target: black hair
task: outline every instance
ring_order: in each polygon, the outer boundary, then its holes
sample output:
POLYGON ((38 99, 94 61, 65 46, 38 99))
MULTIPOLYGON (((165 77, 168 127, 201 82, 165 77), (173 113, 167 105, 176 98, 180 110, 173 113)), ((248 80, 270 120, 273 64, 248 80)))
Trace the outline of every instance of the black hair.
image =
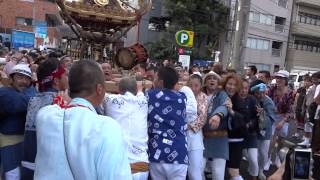
POLYGON ((262 83, 265 84, 262 80, 258 79, 254 81, 250 84, 250 88, 262 83))
POLYGON ((48 58, 59 58, 59 57, 58 53, 54 52, 50 52, 48 56, 48 58))
POLYGON ((320 71, 316 71, 318 72, 313 73, 311 77, 314 78, 320 79, 320 71))
POLYGON ((257 67, 253 65, 248 66, 250 69, 254 74, 254 76, 257 72, 257 67))
MULTIPOLYGON (((49 58, 49 59, 40 64, 37 70, 37 77, 39 82, 40 82, 46 78, 46 77, 50 76, 53 71, 54 71, 59 67, 60 63, 58 59, 56 58, 49 58)), ((41 85, 43 86, 39 86, 39 91, 42 92, 46 91, 51 88, 52 88, 53 82, 54 81, 50 81, 43 84, 41 85)))
POLYGON ((146 70, 146 71, 150 71, 153 70, 155 72, 159 71, 158 70, 158 68, 157 67, 153 65, 149 65, 146 70))
MULTIPOLYGON (((237 74, 237 71, 234 69, 229 69, 225 70, 229 73, 232 73, 237 74)), ((221 73, 220 72, 220 74, 221 74, 221 73)))
POLYGON ((306 81, 310 81, 311 83, 312 79, 311 77, 310 74, 306 74, 303 76, 303 80, 306 81))
POLYGON ((242 78, 242 82, 245 82, 249 84, 250 87, 250 85, 249 80, 244 78, 242 78))
POLYGON ((166 67, 163 67, 158 70, 158 74, 159 80, 163 80, 163 84, 164 88, 169 89, 174 89, 174 87, 178 81, 179 80, 179 76, 176 70, 173 68, 169 66, 164 66, 166 67))
POLYGON ((71 98, 80 97, 86 97, 92 94, 95 90, 97 85, 100 84, 104 85, 104 75, 101 69, 97 63, 93 61, 87 60, 81 60, 79 61, 74 63, 70 70, 69 75, 69 80, 70 96, 71 98))
POLYGON ((28 53, 28 51, 26 50, 21 50, 20 53, 22 53, 24 55, 28 53))
POLYGON ((261 73, 262 73, 266 75, 266 78, 270 79, 271 77, 270 71, 265 70, 262 70, 258 72, 261 73))
POLYGON ((141 66, 139 67, 145 70, 147 70, 147 63, 145 62, 139 62, 137 65, 141 66))

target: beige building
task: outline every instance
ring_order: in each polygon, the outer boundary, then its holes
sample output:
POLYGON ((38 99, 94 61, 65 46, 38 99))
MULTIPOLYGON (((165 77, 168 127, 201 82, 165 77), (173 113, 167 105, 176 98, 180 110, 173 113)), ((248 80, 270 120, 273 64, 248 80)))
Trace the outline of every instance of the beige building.
POLYGON ((246 42, 243 54, 243 61, 244 65, 256 65, 259 70, 269 70, 271 73, 280 68, 281 69, 285 67, 285 63, 286 55, 288 44, 289 30, 290 26, 292 5, 292 0, 251 0, 250 6, 249 17, 249 21, 247 33, 246 42))
POLYGON ((250 65, 255 65, 260 70, 267 70, 273 73, 274 70, 281 69, 285 67, 287 47, 288 47, 289 32, 291 19, 292 6, 293 0, 231 0, 230 8, 231 10, 231 16, 230 21, 234 20, 232 28, 231 37, 229 41, 226 45, 223 52, 223 58, 224 64, 238 70, 243 70, 243 67, 250 65))
POLYGON ((287 55, 287 64, 286 68, 292 72, 307 71, 320 71, 320 0, 295 0, 293 7, 291 28, 290 33, 289 43, 287 55))

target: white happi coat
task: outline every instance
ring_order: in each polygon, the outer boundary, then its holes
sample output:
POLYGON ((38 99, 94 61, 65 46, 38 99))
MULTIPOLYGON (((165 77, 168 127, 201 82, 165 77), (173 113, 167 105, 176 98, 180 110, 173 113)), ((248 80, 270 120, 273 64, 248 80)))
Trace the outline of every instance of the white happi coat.
MULTIPOLYGON (((197 113, 197 102, 193 92, 188 86, 183 86, 180 90, 180 92, 182 92, 186 95, 187 99, 186 108, 186 115, 187 123, 190 123, 196 120, 198 116, 197 113)), ((202 131, 195 133, 192 130, 188 129, 187 134, 188 151, 195 150, 200 150, 198 149, 204 150, 203 139, 202 131)))
POLYGON ((37 153, 35 163, 36 164, 34 180, 74 180, 112 180, 116 179, 131 180, 132 176, 122 135, 121 128, 116 121, 109 117, 98 115, 91 103, 84 99, 80 98, 75 98, 70 103, 73 107, 64 109, 56 105, 47 106, 39 110, 36 118, 37 146, 37 153))
POLYGON ((148 105, 147 100, 143 93, 139 92, 136 96, 129 92, 127 92, 123 95, 107 94, 105 100, 103 104, 103 114, 111 117, 119 123, 122 128, 125 140, 127 145, 129 161, 132 163, 137 162, 144 162, 148 163, 148 156, 147 152, 148 146, 147 118, 148 112, 148 105))

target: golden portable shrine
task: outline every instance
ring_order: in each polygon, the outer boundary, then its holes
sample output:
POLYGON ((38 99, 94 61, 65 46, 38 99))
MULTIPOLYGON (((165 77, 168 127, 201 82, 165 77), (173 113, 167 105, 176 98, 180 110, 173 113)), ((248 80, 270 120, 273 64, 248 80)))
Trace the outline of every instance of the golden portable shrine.
MULTIPOLYGON (((151 9, 152 4, 152 0, 55 0, 60 9, 60 13, 66 24, 67 23, 76 36, 76 40, 78 43, 78 47, 76 51, 76 56, 80 59, 93 59, 97 60, 102 58, 107 49, 111 49, 112 45, 116 43, 133 27, 137 25, 139 30, 139 25, 141 17, 151 9)), ((148 57, 146 49, 138 43, 130 47, 119 49, 113 59, 116 64, 124 69, 131 69, 138 61, 146 61, 148 57)), ((139 35, 137 35, 137 43, 139 40, 139 35)))

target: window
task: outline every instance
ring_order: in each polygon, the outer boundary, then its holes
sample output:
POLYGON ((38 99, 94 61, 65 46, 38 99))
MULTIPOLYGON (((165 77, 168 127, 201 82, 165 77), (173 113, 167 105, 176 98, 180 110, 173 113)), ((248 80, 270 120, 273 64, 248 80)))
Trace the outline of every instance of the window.
POLYGON ((260 13, 256 12, 250 12, 249 17, 249 21, 257 23, 265 24, 270 25, 272 24, 272 16, 270 15, 260 13))
POLYGON ((32 26, 32 18, 17 17, 16 18, 16 25, 28 26, 32 26))
POLYGON ((307 51, 307 52, 320 53, 320 42, 318 42, 311 40, 295 40, 294 43, 294 47, 296 50, 307 51))
POLYGON ((287 8, 287 0, 278 0, 278 6, 285 8, 287 8))
POLYGON ((284 32, 284 28, 286 23, 286 18, 281 17, 277 16, 275 18, 275 31, 278 32, 284 32))
POLYGON ((306 16, 305 16, 302 14, 298 15, 300 16, 300 23, 306 23, 306 16))
POLYGON ((52 14, 46 14, 45 16, 46 22, 48 27, 54 27, 60 24, 59 23, 57 16, 56 18, 56 15, 52 14))
POLYGON ((269 49, 269 41, 267 40, 252 38, 248 38, 247 41, 247 47, 252 49, 267 50, 269 49))
POLYGON ((272 44, 272 56, 275 57, 281 57, 281 56, 282 52, 281 54, 283 43, 284 42, 277 41, 273 41, 272 44))
POLYGON ((260 21, 260 17, 258 13, 254 13, 253 16, 253 22, 259 23, 260 21))
POLYGON ((318 16, 316 20, 316 21, 315 25, 320 26, 320 17, 318 16))
POLYGON ((170 19, 167 17, 151 17, 149 20, 149 22, 148 29, 152 31, 163 31, 167 29, 168 27, 169 29, 170 23, 170 19))
POLYGON ((267 64, 257 63, 247 63, 247 66, 253 65, 257 67, 258 71, 265 70, 270 71, 271 65, 267 64))
POLYGON ((307 24, 311 24, 311 22, 312 18, 309 16, 306 17, 306 22, 307 24))
POLYGON ((316 26, 320 26, 320 16, 306 13, 302 12, 299 12, 298 17, 299 24, 300 23, 308 24, 316 26))
POLYGON ((268 14, 266 24, 271 25, 272 23, 272 17, 273 16, 269 15, 268 14))
POLYGON ((269 41, 263 41, 263 48, 266 50, 270 49, 269 48, 269 41))
POLYGON ((265 24, 267 24, 267 16, 263 14, 260 14, 260 23, 265 24))

